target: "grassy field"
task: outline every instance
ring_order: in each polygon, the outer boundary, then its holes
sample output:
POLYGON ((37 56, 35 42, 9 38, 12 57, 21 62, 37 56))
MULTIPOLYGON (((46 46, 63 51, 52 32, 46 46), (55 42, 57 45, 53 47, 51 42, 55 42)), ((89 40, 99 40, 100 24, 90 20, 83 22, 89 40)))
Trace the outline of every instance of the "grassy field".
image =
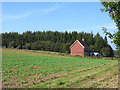
POLYGON ((69 56, 55 55, 48 53, 39 52, 23 50, 7 49, 3 49, 2 52, 2 84, 3 88, 34 88, 32 87, 37 88, 117 88, 118 86, 118 60, 109 60, 99 59, 87 58, 73 57, 69 56))

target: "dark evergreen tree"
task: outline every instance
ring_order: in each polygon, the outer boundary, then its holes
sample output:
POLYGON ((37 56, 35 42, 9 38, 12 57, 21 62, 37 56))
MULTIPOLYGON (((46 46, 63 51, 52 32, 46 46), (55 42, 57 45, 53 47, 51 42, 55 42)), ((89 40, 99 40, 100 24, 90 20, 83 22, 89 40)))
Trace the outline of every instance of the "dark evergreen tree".
POLYGON ((106 37, 103 39, 98 32, 93 38, 93 33, 91 32, 92 33, 87 33, 81 32, 79 33, 75 31, 73 32, 69 32, 69 34, 66 30, 63 34, 63 32, 54 31, 56 32, 50 31, 42 31, 44 32, 39 31, 35 32, 27 31, 25 32, 21 33, 23 34, 19 34, 16 32, 4 33, 0 34, 2 35, 2 46, 8 48, 8 47, 10 48, 27 49, 37 50, 52 51, 68 53, 70 53, 70 45, 74 42, 76 41, 74 40, 82 40, 82 38, 84 38, 86 43, 87 43, 91 51, 93 52, 95 51, 100 52, 102 48, 106 47, 109 48, 110 54, 112 57, 113 55, 113 51, 109 44, 108 46, 107 39, 107 37, 106 37))

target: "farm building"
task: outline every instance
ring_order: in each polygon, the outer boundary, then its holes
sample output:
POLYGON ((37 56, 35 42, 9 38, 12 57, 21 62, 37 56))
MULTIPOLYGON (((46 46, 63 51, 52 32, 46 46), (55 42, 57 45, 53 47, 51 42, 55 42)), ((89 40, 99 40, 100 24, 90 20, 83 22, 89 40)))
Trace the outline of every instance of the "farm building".
POLYGON ((70 47, 71 56, 72 55, 79 55, 83 57, 85 54, 89 55, 90 53, 89 47, 88 46, 84 40, 83 38, 82 41, 80 41, 76 40, 70 47))

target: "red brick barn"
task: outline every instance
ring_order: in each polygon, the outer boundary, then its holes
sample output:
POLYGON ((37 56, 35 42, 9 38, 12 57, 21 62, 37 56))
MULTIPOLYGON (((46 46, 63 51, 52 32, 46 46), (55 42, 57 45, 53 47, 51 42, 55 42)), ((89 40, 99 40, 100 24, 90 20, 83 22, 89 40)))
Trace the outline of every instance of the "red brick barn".
POLYGON ((76 40, 70 47, 71 56, 72 55, 79 55, 83 57, 84 57, 84 55, 86 52, 89 56, 90 51, 88 46, 84 40, 83 38, 82 41, 80 41, 76 40))

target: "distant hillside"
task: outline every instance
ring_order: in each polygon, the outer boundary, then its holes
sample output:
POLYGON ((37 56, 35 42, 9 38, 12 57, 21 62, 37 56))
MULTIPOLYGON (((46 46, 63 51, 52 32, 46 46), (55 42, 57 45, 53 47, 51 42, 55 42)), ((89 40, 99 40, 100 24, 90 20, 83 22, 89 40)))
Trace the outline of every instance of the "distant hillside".
POLYGON ((94 36, 93 37, 93 33, 87 33, 81 32, 79 33, 75 31, 70 33, 67 32, 67 31, 63 33, 56 31, 57 32, 48 31, 44 32, 46 31, 41 32, 39 31, 35 32, 27 31, 28 32, 24 32, 21 34, 16 33, 18 32, 2 33, 2 47, 9 48, 27 49, 32 50, 38 50, 51 51, 67 53, 71 53, 70 52, 69 48, 72 43, 76 40, 82 40, 82 38, 84 38, 86 43, 87 43, 91 51, 92 52, 97 51, 95 52, 99 52, 103 54, 105 55, 103 56, 112 56, 114 55, 113 51, 111 47, 108 43, 107 41, 107 37, 103 38, 101 37, 99 33, 98 33, 94 36))

